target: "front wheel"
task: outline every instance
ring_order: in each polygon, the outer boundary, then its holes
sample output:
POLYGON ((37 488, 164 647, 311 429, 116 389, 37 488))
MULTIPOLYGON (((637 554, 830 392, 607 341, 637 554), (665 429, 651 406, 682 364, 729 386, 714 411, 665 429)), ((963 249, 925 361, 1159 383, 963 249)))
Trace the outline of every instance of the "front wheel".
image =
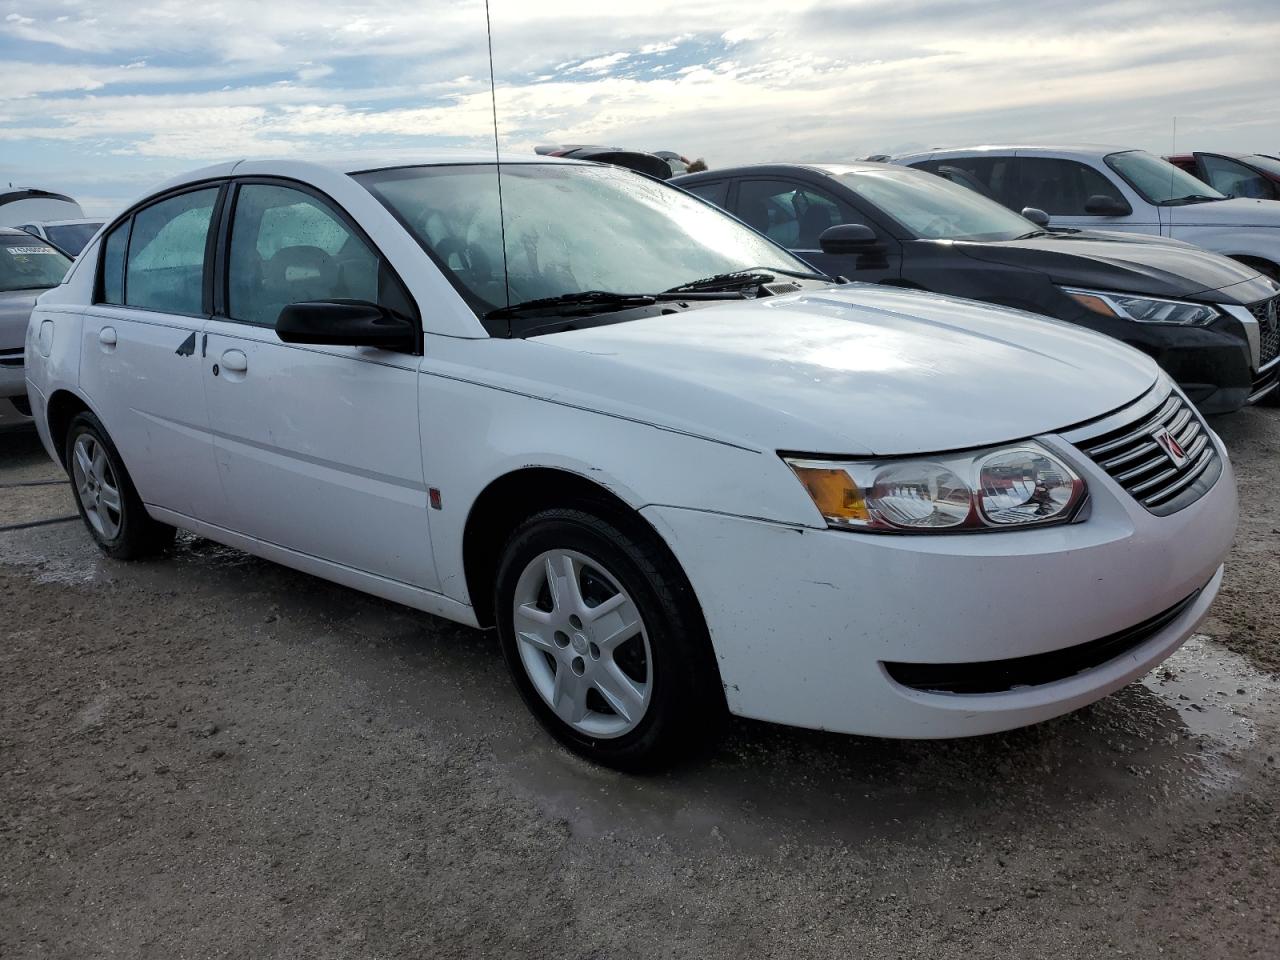
POLYGON ((581 510, 557 509, 542 512, 522 524, 508 543, 497 580, 496 608, 503 653, 524 701, 543 725, 564 744, 591 760, 621 769, 638 770, 662 767, 710 741, 724 714, 723 696, 702 617, 685 577, 655 535, 581 510))
POLYGON ((79 512, 91 536, 104 553, 117 559, 128 560, 138 559, 158 553, 174 540, 175 528, 156 521, 149 516, 115 447, 102 424, 92 413, 79 413, 72 421, 66 436, 65 457, 72 480, 79 512))

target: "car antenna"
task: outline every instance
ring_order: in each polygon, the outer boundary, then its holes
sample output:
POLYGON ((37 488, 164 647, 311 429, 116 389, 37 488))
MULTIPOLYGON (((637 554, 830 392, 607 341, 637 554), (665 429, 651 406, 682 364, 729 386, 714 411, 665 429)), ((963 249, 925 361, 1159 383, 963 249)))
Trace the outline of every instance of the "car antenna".
MULTIPOLYGON (((496 105, 496 84, 495 80, 489 0, 485 0, 486 27, 491 88, 491 100, 494 134, 495 156, 495 167, 497 178, 497 189, 504 282, 505 306, 510 307, 511 303, 505 232, 505 220, 502 191, 499 134, 496 105)), ((508 320, 508 336, 510 336, 510 320, 508 320)))

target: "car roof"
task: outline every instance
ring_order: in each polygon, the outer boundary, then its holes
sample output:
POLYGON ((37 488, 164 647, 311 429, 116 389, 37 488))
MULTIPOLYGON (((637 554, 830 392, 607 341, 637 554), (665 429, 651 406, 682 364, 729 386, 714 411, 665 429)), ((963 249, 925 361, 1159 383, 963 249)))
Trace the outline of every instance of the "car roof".
MULTIPOLYGON (((25 231, 14 227, 0 226, 0 236, 17 236, 31 239, 32 235, 25 231)), ((34 238, 38 240, 41 238, 34 238)))
POLYGON ((831 177, 847 173, 868 172, 879 170, 888 170, 899 171, 903 169, 900 165, 869 161, 848 161, 846 162, 824 162, 792 163, 782 162, 750 164, 721 168, 673 177, 670 182, 677 184, 688 182, 714 180, 730 176, 735 177, 752 174, 765 175, 771 173, 795 172, 800 171, 831 177))
POLYGON ((1113 145, 1086 143, 1074 144, 984 144, 969 146, 941 147, 895 155, 895 160, 953 155, 965 155, 989 153, 1016 153, 1029 156, 1045 155, 1050 156, 1068 155, 1101 158, 1112 153, 1133 151, 1140 148, 1113 145))
POLYGON ((33 223, 48 227, 49 226, 80 225, 81 224, 100 224, 104 222, 104 218, 98 217, 87 217, 85 218, 80 218, 40 221, 30 221, 33 223))

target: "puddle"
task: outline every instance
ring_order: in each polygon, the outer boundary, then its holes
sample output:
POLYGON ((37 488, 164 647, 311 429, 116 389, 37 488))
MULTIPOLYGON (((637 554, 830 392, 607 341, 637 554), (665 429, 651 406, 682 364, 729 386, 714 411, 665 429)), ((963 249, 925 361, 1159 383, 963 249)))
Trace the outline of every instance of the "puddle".
POLYGON ((1222 786, 1237 780, 1240 769, 1229 760, 1258 740, 1257 717, 1266 703, 1280 699, 1280 681, 1256 670, 1242 657, 1226 649, 1204 635, 1195 635, 1166 661, 1141 680, 1143 686, 1176 712, 1186 733, 1201 746, 1203 759, 1200 774, 1205 786, 1222 786))

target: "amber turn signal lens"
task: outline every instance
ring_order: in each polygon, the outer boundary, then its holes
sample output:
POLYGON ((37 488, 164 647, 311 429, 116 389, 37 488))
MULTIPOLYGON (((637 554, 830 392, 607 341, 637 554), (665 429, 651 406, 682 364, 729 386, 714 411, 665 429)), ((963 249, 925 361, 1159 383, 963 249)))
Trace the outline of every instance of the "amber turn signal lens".
POLYGON ((848 473, 844 469, 821 468, 791 463, 791 467, 810 494, 821 514, 830 521, 868 521, 870 517, 865 501, 860 491, 848 473))
POLYGON ((1084 293, 1079 293, 1073 292, 1068 294, 1073 299, 1091 311, 1109 317, 1116 317, 1117 313, 1100 297, 1084 293))

